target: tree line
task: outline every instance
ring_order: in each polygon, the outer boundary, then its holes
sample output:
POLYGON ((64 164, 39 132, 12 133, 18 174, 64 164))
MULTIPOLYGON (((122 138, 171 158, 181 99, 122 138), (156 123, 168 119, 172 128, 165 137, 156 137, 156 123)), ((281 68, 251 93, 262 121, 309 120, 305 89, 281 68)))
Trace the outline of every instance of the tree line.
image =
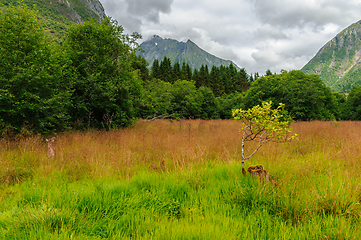
POLYGON ((38 21, 36 12, 20 3, 16 6, 10 6, 0 14, 0 133, 5 134, 9 132, 21 133, 45 133, 75 129, 86 129, 90 128, 107 129, 130 126, 138 118, 170 117, 176 119, 185 118, 220 119, 231 118, 232 109, 247 109, 266 101, 285 104, 285 108, 295 120, 319 120, 336 119, 361 120, 361 87, 354 87, 347 98, 341 94, 331 92, 317 75, 307 75, 300 71, 284 71, 279 74, 272 74, 269 70, 264 77, 257 74, 252 77, 247 74, 245 69, 237 70, 233 65, 208 68, 204 65, 199 69, 192 70, 187 63, 171 63, 168 57, 161 61, 155 60, 149 71, 145 59, 136 55, 138 34, 127 35, 123 33, 123 28, 113 19, 107 18, 101 22, 94 20, 71 25, 67 31, 65 40, 60 43, 50 39, 38 21))
POLYGON ((230 94, 236 92, 243 92, 247 90, 250 84, 250 80, 244 68, 240 69, 239 71, 231 64, 227 66, 220 65, 220 67, 212 66, 210 72, 207 65, 202 65, 199 70, 197 69, 192 70, 188 63, 182 61, 182 66, 177 61, 172 65, 171 61, 166 55, 160 63, 158 59, 153 60, 150 75, 153 79, 159 79, 165 82, 174 83, 180 79, 190 81, 194 81, 196 87, 198 88, 203 86, 211 89, 215 96, 218 97, 230 94))

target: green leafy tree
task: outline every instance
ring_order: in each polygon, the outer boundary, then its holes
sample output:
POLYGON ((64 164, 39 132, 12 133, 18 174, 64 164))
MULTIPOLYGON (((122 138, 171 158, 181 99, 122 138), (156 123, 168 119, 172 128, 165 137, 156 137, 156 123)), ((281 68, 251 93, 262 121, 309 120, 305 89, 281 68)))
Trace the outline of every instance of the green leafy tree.
POLYGON ((201 106, 201 99, 199 93, 196 88, 194 82, 183 80, 181 80, 174 83, 172 88, 173 102, 173 112, 181 118, 189 118, 191 117, 196 118, 200 118, 201 106))
POLYGON ((143 81, 144 82, 148 82, 150 79, 149 75, 150 75, 148 67, 147 69, 148 64, 147 61, 141 56, 136 56, 132 62, 131 65, 133 69, 137 71, 137 73, 139 76, 143 81))
POLYGON ((250 109, 246 110, 240 109, 236 109, 232 111, 232 115, 235 120, 241 120, 242 144, 242 155, 241 153, 242 161, 242 171, 244 175, 245 173, 244 164, 246 160, 250 158, 266 143, 272 141, 280 142, 281 141, 286 141, 294 138, 298 135, 291 136, 293 137, 288 137, 290 130, 290 119, 284 118, 284 104, 280 104, 276 109, 271 109, 272 101, 267 102, 263 102, 261 106, 257 105, 250 109), (257 143, 256 147, 250 151, 246 152, 245 147, 245 143, 250 141, 258 142, 257 143))
POLYGON ((345 113, 349 113, 347 112, 346 111, 346 95, 341 93, 336 92, 332 92, 332 95, 335 100, 336 107, 336 111, 334 111, 336 121, 337 120, 342 120, 346 118, 345 113))
POLYGON ((135 115, 135 110, 134 106, 135 102, 139 97, 142 86, 142 81, 134 71, 131 65, 136 58, 135 49, 131 47, 139 36, 136 34, 130 36, 123 34, 123 28, 110 18, 107 18, 100 22, 93 20, 74 25, 69 29, 66 41, 63 44, 64 50, 72 61, 72 66, 75 70, 76 76, 73 86, 74 90, 72 97, 73 107, 71 112, 73 122, 81 120, 88 123, 88 127, 102 127, 105 121, 110 122, 115 126, 125 126, 130 123, 135 115))
POLYGON ((36 12, 20 2, 17 6, 9 6, 5 12, 0 12, 0 119, 1 129, 19 132, 23 129, 28 128, 28 130, 39 132, 48 132, 66 129, 69 117, 67 109, 70 103, 70 85, 68 80, 69 76, 68 65, 68 60, 60 54, 45 36, 44 30, 40 27, 37 18, 36 12))
POLYGON ((164 82, 156 79, 153 80, 146 85, 145 89, 142 94, 143 104, 139 118, 140 117, 147 119, 157 117, 170 116, 168 117, 175 115, 173 108, 174 96, 172 92, 173 87, 171 83, 164 82))
POLYGON ((285 108, 294 119, 301 120, 319 120, 334 119, 338 111, 335 97, 332 94, 330 88, 326 87, 325 85, 318 75, 309 75, 297 70, 288 72, 284 71, 280 74, 275 74, 258 78, 251 86, 247 92, 244 101, 244 107, 247 109, 260 104, 264 101, 272 101, 277 105, 281 103, 285 104, 285 108))
POLYGON ((269 76, 273 75, 273 74, 269 68, 266 72, 266 75, 264 76, 269 76))
POLYGON ((241 108, 243 105, 244 93, 235 92, 222 97, 217 97, 216 100, 217 110, 220 118, 223 119, 231 119, 232 117, 232 109, 241 108))
POLYGON ((344 119, 349 120, 361 120, 361 87, 359 86, 354 86, 349 94, 345 103, 345 108, 344 119))
POLYGON ((209 88, 202 86, 198 89, 198 93, 199 93, 201 98, 200 102, 201 102, 199 117, 202 119, 215 119, 219 118, 218 110, 216 102, 216 99, 213 93, 209 88))

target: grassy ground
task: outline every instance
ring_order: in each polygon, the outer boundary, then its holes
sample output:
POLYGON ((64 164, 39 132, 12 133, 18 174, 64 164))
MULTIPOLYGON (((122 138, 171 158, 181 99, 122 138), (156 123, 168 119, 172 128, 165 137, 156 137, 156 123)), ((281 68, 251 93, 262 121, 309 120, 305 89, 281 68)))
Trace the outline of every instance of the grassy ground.
POLYGON ((279 186, 261 182, 250 176, 242 176, 239 162, 240 142, 239 123, 232 121, 165 121, 140 122, 132 128, 109 132, 64 133, 57 136, 57 158, 48 160, 46 142, 40 135, 27 138, 1 139, 0 147, 0 239, 223 239, 361 239, 359 227, 361 212, 360 166, 361 156, 361 122, 297 122, 292 125, 293 131, 299 135, 299 139, 289 143, 265 145, 246 165, 263 164, 277 182, 279 186))

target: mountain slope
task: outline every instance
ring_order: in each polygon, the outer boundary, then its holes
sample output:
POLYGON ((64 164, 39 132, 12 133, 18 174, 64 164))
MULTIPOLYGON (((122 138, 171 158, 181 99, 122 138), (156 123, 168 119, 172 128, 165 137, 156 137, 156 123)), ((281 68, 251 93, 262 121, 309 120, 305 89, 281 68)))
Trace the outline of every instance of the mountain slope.
POLYGON ((195 43, 190 40, 186 42, 180 42, 176 40, 170 39, 165 39, 155 35, 150 38, 142 43, 140 46, 145 52, 138 52, 138 54, 144 57, 148 62, 150 67, 155 59, 162 61, 165 55, 170 59, 172 63, 178 62, 181 64, 184 62, 188 63, 192 69, 199 69, 203 65, 207 65, 210 70, 214 64, 217 68, 222 65, 227 66, 232 63, 239 71, 240 68, 230 60, 224 60, 213 55, 205 51, 198 47, 195 43))
POLYGON ((319 51, 302 69, 305 73, 312 74, 318 74, 328 87, 329 86, 334 91, 342 92, 344 91, 349 92, 352 87, 356 85, 361 85, 361 20, 351 25, 340 33, 321 48, 319 51))
MULTIPOLYGON (((92 19, 96 19, 100 21, 106 17, 104 9, 102 5, 99 0, 23 0, 23 3, 27 5, 29 8, 34 9, 38 11, 38 17, 41 23, 44 27, 47 32, 57 40, 60 41, 64 38, 66 31, 67 27, 72 23, 83 22, 92 19)), ((17 0, 2 0, 3 7, 0 4, 0 8, 5 8, 11 4, 15 6, 17 5, 17 0)))

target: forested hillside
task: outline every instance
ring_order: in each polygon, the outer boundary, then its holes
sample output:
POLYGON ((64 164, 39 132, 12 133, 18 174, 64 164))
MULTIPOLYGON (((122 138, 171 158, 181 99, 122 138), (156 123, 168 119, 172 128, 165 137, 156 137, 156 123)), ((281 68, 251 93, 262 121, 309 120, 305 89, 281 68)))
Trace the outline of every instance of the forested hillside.
POLYGON ((315 57, 308 62, 302 69, 305 73, 312 74, 318 74, 321 78, 333 91, 342 92, 349 92, 353 86, 360 86, 361 84, 361 21, 353 24, 344 30, 322 47, 315 57))
POLYGON ((172 64, 167 56, 160 62, 155 61, 149 71, 145 58, 136 55, 138 34, 130 36, 123 33, 123 28, 109 17, 100 22, 96 20, 86 21, 80 24, 72 24, 66 32, 64 40, 61 44, 52 41, 40 23, 39 17, 35 11, 21 3, 6 7, 0 13, 0 134, 6 134, 11 132, 27 134, 56 132, 71 129, 107 129, 129 126, 140 118, 152 119, 163 118, 183 119, 194 118, 208 119, 231 118, 231 110, 237 108, 248 108, 266 101, 271 101, 275 104, 284 103, 289 115, 298 120, 361 119, 361 94, 360 87, 354 87, 347 98, 343 95, 331 92, 317 75, 308 75, 300 71, 283 72, 279 74, 273 74, 269 71, 263 77, 249 78, 245 69, 237 70, 233 65, 208 68, 204 66, 193 71, 188 64, 172 64))
MULTIPOLYGON (((37 11, 37 17, 41 26, 44 26, 46 32, 51 36, 57 41, 63 41, 65 37, 66 30, 72 23, 83 22, 92 19, 101 20, 106 17, 103 7, 99 0, 48 0, 50 1, 42 0, 23 0, 22 3, 29 7, 37 11)), ((16 5, 18 1, 12 0, 2 0, 1 2, 0 9, 4 10, 9 6, 16 5)))

